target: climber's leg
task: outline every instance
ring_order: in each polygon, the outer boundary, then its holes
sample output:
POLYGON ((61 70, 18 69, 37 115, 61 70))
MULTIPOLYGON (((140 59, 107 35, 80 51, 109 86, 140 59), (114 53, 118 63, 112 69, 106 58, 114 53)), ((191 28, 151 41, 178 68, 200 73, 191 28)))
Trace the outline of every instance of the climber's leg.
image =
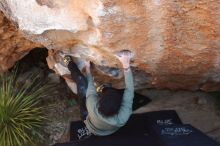
POLYGON ((85 119, 87 115, 86 100, 86 93, 87 87, 88 85, 87 80, 82 73, 81 73, 76 64, 75 64, 70 56, 65 56, 64 58, 64 62, 67 66, 70 72, 71 72, 71 76, 74 81, 76 82, 77 86, 77 94, 79 97, 78 99, 80 107, 81 117, 81 118, 85 119))

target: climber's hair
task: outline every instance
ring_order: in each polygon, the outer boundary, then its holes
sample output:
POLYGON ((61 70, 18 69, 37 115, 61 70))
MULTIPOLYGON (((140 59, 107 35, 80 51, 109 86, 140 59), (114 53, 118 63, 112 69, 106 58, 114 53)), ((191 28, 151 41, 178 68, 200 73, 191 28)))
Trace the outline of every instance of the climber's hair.
POLYGON ((102 93, 99 94, 100 99, 99 100, 99 105, 98 109, 99 113, 106 117, 114 116, 114 115, 118 114, 118 113, 120 109, 123 97, 121 93, 120 95, 120 91, 115 90, 111 88, 106 88, 104 89, 103 89, 102 93))

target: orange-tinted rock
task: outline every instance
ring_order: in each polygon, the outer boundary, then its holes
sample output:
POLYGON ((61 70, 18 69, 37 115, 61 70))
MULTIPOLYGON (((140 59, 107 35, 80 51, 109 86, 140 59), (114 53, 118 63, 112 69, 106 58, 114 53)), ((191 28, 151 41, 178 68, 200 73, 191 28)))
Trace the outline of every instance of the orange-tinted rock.
POLYGON ((2 12, 0 12, 0 72, 3 72, 7 70, 12 67, 15 63, 17 61, 27 54, 33 48, 41 46, 40 44, 37 44, 30 41, 23 37, 22 35, 8 19, 4 16, 2 12))
MULTIPOLYGON (((118 51, 125 49, 131 50, 135 56, 132 63, 135 77, 136 88, 153 88, 186 89, 193 90, 200 89, 209 91, 220 89, 220 8, 220 4, 219 0, 191 0, 187 1, 183 0, 103 0, 82 0, 78 1, 66 0, 29 0, 28 2, 24 0, 14 0, 13 2, 8 0, 4 0, 0 2, 0 7, 5 14, 18 24, 20 30, 24 32, 26 37, 34 41, 41 43, 49 49, 60 50, 67 52, 74 56, 78 56, 89 59, 97 65, 120 68, 120 64, 114 55, 118 51)), ((95 76, 97 81, 113 82, 115 86, 122 87, 124 84, 117 79, 113 79, 105 75, 100 75, 97 72, 95 76)))

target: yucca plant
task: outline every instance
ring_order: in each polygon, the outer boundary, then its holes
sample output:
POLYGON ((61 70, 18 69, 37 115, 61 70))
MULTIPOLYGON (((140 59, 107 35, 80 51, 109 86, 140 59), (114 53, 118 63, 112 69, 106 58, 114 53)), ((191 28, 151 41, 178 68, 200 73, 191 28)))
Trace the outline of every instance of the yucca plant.
POLYGON ((45 115, 45 107, 41 103, 41 99, 45 96, 47 96, 49 91, 50 87, 38 81, 38 78, 34 75, 29 76, 23 83, 18 83, 16 80, 16 72, 10 74, 5 74, 0 77, 0 146, 35 146, 39 144, 39 142, 43 142, 42 129, 44 124, 47 119, 45 115))

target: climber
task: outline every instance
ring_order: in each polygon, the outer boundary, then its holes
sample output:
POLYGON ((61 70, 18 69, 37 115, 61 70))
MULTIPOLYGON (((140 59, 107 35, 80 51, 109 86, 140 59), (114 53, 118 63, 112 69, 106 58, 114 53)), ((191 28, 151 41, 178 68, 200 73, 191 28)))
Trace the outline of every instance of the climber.
POLYGON ((80 105, 80 109, 83 120, 90 133, 99 136, 104 136, 109 135, 117 131, 121 127, 125 125, 129 118, 132 113, 132 107, 134 95, 133 76, 130 67, 130 63, 131 55, 130 51, 124 51, 118 53, 117 57, 121 62, 123 67, 125 78, 125 82, 126 88, 122 97, 119 90, 111 87, 105 87, 99 95, 97 92, 93 80, 90 70, 90 62, 86 61, 85 65, 87 80, 84 76, 77 67, 77 66, 72 60, 70 56, 64 56, 64 62, 67 66, 71 73, 72 78, 76 81, 78 94, 81 98, 80 105), (83 104, 86 103, 86 107, 85 104, 83 104))

